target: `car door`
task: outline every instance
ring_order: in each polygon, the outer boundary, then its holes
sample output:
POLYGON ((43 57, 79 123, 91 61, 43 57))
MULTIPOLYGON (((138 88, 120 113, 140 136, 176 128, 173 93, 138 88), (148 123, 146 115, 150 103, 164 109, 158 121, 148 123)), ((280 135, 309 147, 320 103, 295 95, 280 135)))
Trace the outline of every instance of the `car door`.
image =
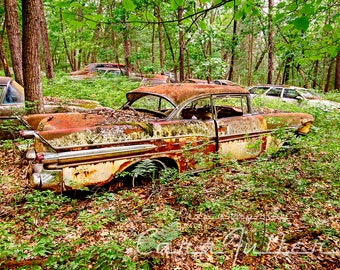
POLYGON ((161 125, 164 127, 167 125, 173 126, 178 125, 173 132, 177 137, 180 142, 183 142, 183 146, 181 149, 180 160, 181 170, 187 170, 198 171, 212 168, 215 165, 217 149, 216 131, 214 118, 212 108, 211 95, 203 96, 189 101, 179 110, 177 115, 174 116, 172 121, 161 125))
POLYGON ((267 91, 265 93, 265 97, 269 99, 278 99, 276 100, 282 99, 283 92, 283 88, 281 87, 272 87, 267 91))
POLYGON ((218 151, 220 163, 231 159, 241 160, 254 158, 264 151, 266 146, 266 126, 264 118, 258 115, 253 115, 249 113, 248 103, 246 96, 236 95, 218 95, 213 97, 213 103, 215 114, 217 133, 218 151))
POLYGON ((296 89, 289 88, 285 88, 283 92, 282 102, 283 101, 289 103, 293 103, 297 104, 302 102, 304 99, 296 90, 296 89))

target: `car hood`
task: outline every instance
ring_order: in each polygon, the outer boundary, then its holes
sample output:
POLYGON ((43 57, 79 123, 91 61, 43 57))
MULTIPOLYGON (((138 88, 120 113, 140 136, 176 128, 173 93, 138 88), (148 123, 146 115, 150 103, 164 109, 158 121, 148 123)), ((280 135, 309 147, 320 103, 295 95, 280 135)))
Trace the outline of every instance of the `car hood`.
POLYGON ((54 149, 90 145, 94 145, 134 140, 148 138, 152 135, 153 130, 150 122, 157 119, 151 119, 144 113, 127 110, 115 110, 107 108, 101 108, 92 110, 86 113, 63 113, 41 114, 37 114, 25 116, 24 119, 31 128, 35 131, 37 136, 54 149))

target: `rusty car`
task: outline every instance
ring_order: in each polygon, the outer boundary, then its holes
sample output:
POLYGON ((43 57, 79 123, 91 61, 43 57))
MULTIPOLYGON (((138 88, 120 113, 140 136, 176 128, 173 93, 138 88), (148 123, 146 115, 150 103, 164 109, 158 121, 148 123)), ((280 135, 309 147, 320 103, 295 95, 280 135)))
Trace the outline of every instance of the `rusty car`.
POLYGON ((169 167, 180 172, 196 172, 222 165, 229 160, 242 160, 253 159, 266 151, 272 153, 278 150, 286 139, 294 134, 307 134, 314 120, 311 114, 282 112, 261 114, 253 113, 249 91, 239 86, 206 84, 183 84, 164 84, 140 87, 126 94, 127 101, 120 109, 110 111, 98 110, 85 113, 77 113, 30 115, 25 118, 26 123, 32 127, 33 131, 22 132, 22 136, 35 138, 34 148, 28 150, 26 155, 32 164, 31 183, 35 189, 49 189, 57 192, 98 187, 114 188, 139 185, 148 180, 146 175, 136 173, 136 167, 152 163, 157 173, 169 167))
POLYGON ((71 71, 70 74, 70 78, 74 80, 76 80, 87 79, 96 77, 98 75, 103 75, 107 74, 116 75, 124 75, 126 74, 126 70, 125 65, 118 63, 107 63, 103 62, 105 63, 91 63, 79 70, 71 71))

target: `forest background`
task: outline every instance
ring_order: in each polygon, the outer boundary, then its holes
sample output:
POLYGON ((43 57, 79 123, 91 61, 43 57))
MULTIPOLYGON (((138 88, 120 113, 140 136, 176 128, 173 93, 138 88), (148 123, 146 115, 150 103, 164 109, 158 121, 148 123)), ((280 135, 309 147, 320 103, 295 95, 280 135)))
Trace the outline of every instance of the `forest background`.
POLYGON ((0 62, 6 76, 11 76, 13 72, 17 81, 25 87, 27 101, 36 101, 35 111, 41 110, 42 91, 41 86, 41 68, 45 73, 47 78, 52 79, 55 71, 67 72, 79 69, 91 62, 118 62, 126 65, 128 73, 134 72, 139 74, 173 72, 177 81, 183 81, 187 78, 216 79, 227 79, 246 86, 256 84, 288 84, 313 88, 326 92, 340 88, 340 3, 334 0, 298 1, 226 0, 169 0, 165 1, 135 0, 114 1, 110 0, 75 1, 71 0, 29 0, 25 1, 3 0, 0 6, 1 35, 0 40, 0 62))

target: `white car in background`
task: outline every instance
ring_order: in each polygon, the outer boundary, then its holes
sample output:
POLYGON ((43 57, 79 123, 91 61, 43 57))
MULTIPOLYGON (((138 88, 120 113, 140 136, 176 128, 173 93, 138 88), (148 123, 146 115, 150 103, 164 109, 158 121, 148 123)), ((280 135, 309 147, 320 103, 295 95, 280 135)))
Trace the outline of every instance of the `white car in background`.
POLYGON ((310 106, 318 107, 324 110, 336 110, 336 111, 340 110, 340 103, 324 99, 318 95, 313 92, 312 90, 298 87, 291 86, 269 85, 265 85, 261 86, 253 86, 248 89, 253 98, 263 97, 261 98, 275 99, 280 100, 284 102, 293 103, 310 106))

